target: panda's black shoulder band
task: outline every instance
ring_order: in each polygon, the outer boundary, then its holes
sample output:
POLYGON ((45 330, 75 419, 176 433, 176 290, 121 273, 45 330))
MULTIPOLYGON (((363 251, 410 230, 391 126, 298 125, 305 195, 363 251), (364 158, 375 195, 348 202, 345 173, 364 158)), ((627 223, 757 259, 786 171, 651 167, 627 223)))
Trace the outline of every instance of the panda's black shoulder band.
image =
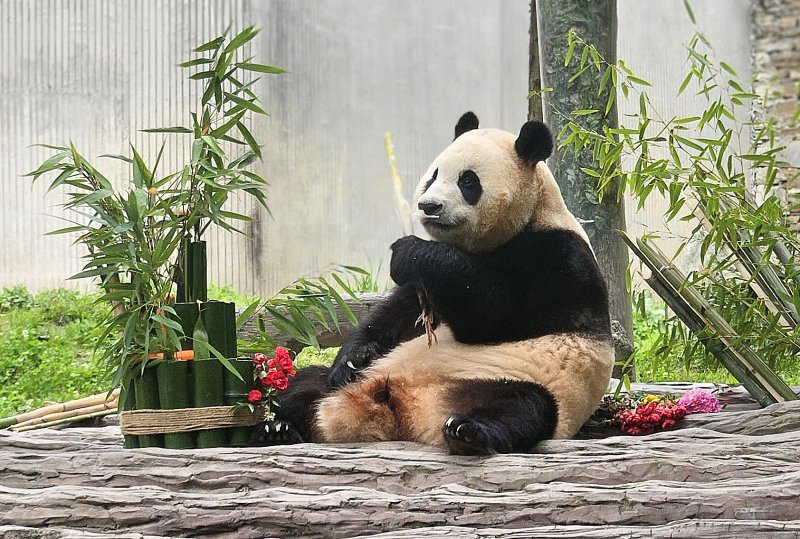
POLYGON ((546 159, 550 156, 553 150, 553 138, 551 133, 547 126, 540 122, 536 121, 529 121, 522 126, 520 133, 515 143, 515 149, 518 156, 524 161, 528 163, 533 164, 546 159))

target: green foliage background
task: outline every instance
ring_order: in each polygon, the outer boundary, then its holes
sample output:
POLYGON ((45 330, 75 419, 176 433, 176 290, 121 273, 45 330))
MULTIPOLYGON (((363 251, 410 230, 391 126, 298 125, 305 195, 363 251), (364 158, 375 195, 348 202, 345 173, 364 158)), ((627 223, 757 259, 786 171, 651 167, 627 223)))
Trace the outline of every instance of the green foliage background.
MULTIPOLYGON (((96 303, 101 294, 87 294, 65 289, 50 290, 33 295, 23 287, 3 288, 0 294, 0 417, 9 416, 55 402, 63 402, 109 390, 111 385, 102 358, 93 354, 93 349, 102 332, 108 308, 105 302, 96 303)), ((310 347, 297 356, 296 363, 300 368, 315 364, 331 364, 337 349, 316 350, 310 347)), ((239 293, 230 285, 218 286, 211 284, 209 288, 209 299, 231 301, 243 306, 254 299, 239 293)))

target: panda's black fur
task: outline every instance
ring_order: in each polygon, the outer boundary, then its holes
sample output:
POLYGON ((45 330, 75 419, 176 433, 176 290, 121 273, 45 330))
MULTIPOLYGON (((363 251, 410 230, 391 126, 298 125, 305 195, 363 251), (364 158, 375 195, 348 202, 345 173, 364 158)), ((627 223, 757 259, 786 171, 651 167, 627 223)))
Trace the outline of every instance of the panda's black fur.
MULTIPOLYGON (((549 186, 549 215, 542 224, 533 216, 523 225, 503 225, 511 231, 483 243, 459 245, 407 236, 393 243, 390 273, 397 286, 382 303, 375 307, 349 336, 331 368, 302 369, 281 398, 275 421, 254 429, 254 444, 286 443, 293 441, 354 441, 406 439, 439 445, 456 454, 529 451, 539 440, 573 434, 610 374, 610 325, 606 287, 584 233, 568 212, 542 161, 551 154, 554 145, 549 130, 539 122, 527 122, 513 144, 514 166, 549 186), (420 323, 421 299, 431 309, 434 329, 446 338, 428 350, 422 345, 424 330, 420 323), (588 401, 576 393, 582 389, 578 373, 592 381, 588 401), (477 366, 474 376, 467 369, 471 361, 477 366)), ((456 226, 435 219, 447 215, 443 200, 424 196, 440 180, 438 167, 421 180, 419 208, 431 234, 448 234, 456 226)), ((480 205, 484 192, 479 175, 469 168, 450 175, 466 205, 480 205)), ((456 145, 460 136, 478 128, 477 116, 467 112, 455 128, 456 145)), ((506 133, 486 133, 487 144, 512 145, 506 133)), ((482 140, 475 137, 476 151, 483 151, 482 140)), ((546 204, 536 199, 533 210, 546 204)))

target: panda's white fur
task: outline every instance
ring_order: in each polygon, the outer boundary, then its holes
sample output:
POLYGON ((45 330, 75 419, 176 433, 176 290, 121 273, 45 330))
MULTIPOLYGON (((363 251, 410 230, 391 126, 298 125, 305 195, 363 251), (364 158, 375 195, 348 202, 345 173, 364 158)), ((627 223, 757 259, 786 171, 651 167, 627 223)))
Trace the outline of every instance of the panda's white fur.
POLYGON ((438 156, 419 180, 414 196, 419 204, 432 200, 447 200, 451 205, 449 220, 463 225, 453 231, 437 229, 436 224, 441 218, 432 221, 420 210, 415 215, 434 239, 451 243, 464 250, 474 252, 491 250, 506 242, 530 222, 536 229, 555 228, 574 231, 590 245, 586 232, 567 208, 555 179, 544 161, 539 162, 533 167, 522 161, 514 152, 515 135, 498 129, 485 128, 468 131, 459 136, 438 156), (457 185, 458 175, 462 170, 474 170, 488 188, 489 197, 483 196, 475 208, 464 202, 457 185), (426 191, 426 184, 437 170, 436 179, 426 191))
MULTIPOLYGON (((477 118, 469 112, 458 122, 455 140, 439 155, 421 178, 416 192, 420 220, 435 242, 408 236, 393 244, 392 275, 399 287, 355 329, 337 357, 330 373, 308 374, 317 382, 302 382, 289 390, 278 411, 279 420, 300 424, 298 439, 331 442, 394 440, 418 441, 458 453, 474 454, 528 450, 540 439, 572 437, 595 409, 608 385, 614 358, 608 315, 607 294, 585 231, 567 209, 558 186, 544 160, 552 151, 552 138, 544 125, 528 122, 518 136, 496 129, 477 129, 477 118), (437 326, 433 344, 415 324, 428 294, 437 326), (336 389, 318 388, 325 376, 336 389)), ((276 443, 268 427, 266 443, 276 443)))
POLYGON ((558 404, 558 420, 554 434, 554 438, 570 438, 577 432, 597 407, 608 385, 614 358, 614 350, 609 342, 567 334, 550 335, 524 341, 494 345, 475 345, 458 343, 444 326, 436 331, 438 341, 429 348, 427 338, 423 336, 402 344, 364 372, 363 379, 345 387, 320 401, 316 415, 319 440, 329 442, 373 441, 403 439, 444 447, 441 429, 451 411, 443 405, 442 398, 449 384, 466 379, 499 378, 537 382, 552 392, 558 404), (392 412, 382 404, 374 402, 372 395, 389 379, 391 390, 405 406, 392 412))

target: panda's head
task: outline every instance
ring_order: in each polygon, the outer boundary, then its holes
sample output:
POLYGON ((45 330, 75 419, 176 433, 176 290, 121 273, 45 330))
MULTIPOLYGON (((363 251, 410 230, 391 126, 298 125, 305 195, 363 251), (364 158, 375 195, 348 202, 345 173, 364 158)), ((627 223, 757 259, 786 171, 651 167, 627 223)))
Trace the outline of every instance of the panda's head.
POLYGON ((579 227, 564 205, 558 187, 544 161, 551 154, 553 147, 552 135, 546 126, 539 122, 526 122, 518 135, 495 129, 479 129, 477 118, 471 111, 461 117, 455 128, 455 139, 435 160, 420 180, 416 193, 417 203, 416 215, 430 236, 435 240, 451 243, 464 250, 475 252, 488 251, 503 245, 530 224, 541 227, 558 226, 579 227))

